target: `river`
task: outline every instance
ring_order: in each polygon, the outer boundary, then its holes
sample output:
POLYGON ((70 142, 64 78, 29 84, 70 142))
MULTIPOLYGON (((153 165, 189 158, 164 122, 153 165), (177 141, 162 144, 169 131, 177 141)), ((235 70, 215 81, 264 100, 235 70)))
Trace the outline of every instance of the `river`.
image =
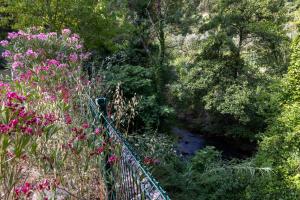
POLYGON ((218 150, 222 152, 222 158, 227 159, 235 158, 244 159, 251 156, 255 151, 255 145, 250 143, 240 142, 234 141, 224 137, 210 137, 203 135, 181 128, 173 127, 171 131, 178 139, 177 146, 176 148, 178 153, 185 157, 190 157, 194 155, 197 151, 206 147, 207 146, 214 146, 218 150))

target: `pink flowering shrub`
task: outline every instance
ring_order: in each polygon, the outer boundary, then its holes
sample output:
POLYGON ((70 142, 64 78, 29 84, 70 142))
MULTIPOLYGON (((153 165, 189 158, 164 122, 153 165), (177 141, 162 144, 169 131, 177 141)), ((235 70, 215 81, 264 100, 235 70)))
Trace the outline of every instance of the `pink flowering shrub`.
POLYGON ((63 88, 74 87, 74 85, 70 85, 71 82, 77 84, 77 80, 80 76, 80 72, 83 61, 88 58, 89 54, 84 52, 83 51, 83 46, 79 36, 76 34, 71 34, 70 30, 66 29, 63 30, 61 35, 56 33, 41 33, 34 29, 27 32, 22 31, 9 33, 8 38, 10 41, 5 40, 0 43, 7 47, 6 48, 2 55, 9 63, 11 67, 14 80, 26 81, 30 80, 46 86, 54 90, 51 95, 56 94, 57 87, 63 88))
MULTIPOLYGON (((1 165, 0 174, 0 199, 30 199, 36 197, 47 199, 47 190, 56 195, 57 190, 64 191, 70 194, 88 199, 99 198, 104 199, 102 179, 98 165, 99 161, 98 157, 113 148, 108 140, 100 143, 94 143, 95 137, 101 135, 105 130, 100 127, 94 130, 92 126, 85 120, 87 96, 90 92, 91 84, 81 70, 84 60, 88 59, 89 54, 83 51, 83 45, 78 34, 72 34, 69 29, 65 29, 60 33, 43 33, 36 29, 9 33, 7 39, 0 42, 0 45, 6 48, 2 55, 7 61, 12 73, 11 79, 6 83, 0 81, 0 161, 1 165)), ((118 161, 118 157, 114 155, 109 158, 110 165, 118 161)))
POLYGON ((33 91, 29 92, 25 85, 19 82, 12 82, 9 84, 0 82, 0 143, 1 141, 0 150, 0 159, 1 163, 0 180, 0 187, 2 191, 5 187, 5 194, 1 199, 9 199, 11 196, 11 192, 15 186, 22 178, 25 165, 30 168, 31 164, 24 164, 34 160, 39 159, 38 150, 42 150, 43 146, 38 147, 39 145, 39 141, 46 143, 50 137, 58 131, 58 127, 56 123, 58 119, 56 114, 39 109, 36 104, 41 98, 41 96, 33 91))

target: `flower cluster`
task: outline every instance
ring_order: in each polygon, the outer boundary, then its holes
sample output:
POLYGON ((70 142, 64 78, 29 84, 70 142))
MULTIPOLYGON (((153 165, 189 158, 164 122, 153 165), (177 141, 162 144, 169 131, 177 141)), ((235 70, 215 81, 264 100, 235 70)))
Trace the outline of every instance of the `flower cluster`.
MULTIPOLYGON (((16 198, 18 199, 23 196, 27 198, 29 198, 33 193, 34 192, 44 192, 42 191, 47 190, 49 191, 52 187, 52 189, 56 188, 59 184, 59 182, 55 179, 51 180, 45 179, 35 184, 29 183, 30 182, 25 182, 23 185, 16 187, 14 191, 15 193, 16 198)), ((46 198, 47 200, 47 197, 43 198, 45 199, 46 198)))
MULTIPOLYGON (((72 153, 77 154, 78 154, 78 148, 77 150, 78 144, 78 143, 87 142, 88 136, 87 131, 88 133, 89 124, 85 122, 85 123, 78 127, 76 126, 72 128, 71 127, 72 135, 71 139, 69 139, 67 143, 62 145, 63 148, 69 150, 71 150, 72 153)), ((69 114, 66 114, 65 117, 65 123, 68 125, 72 124, 72 119, 69 114)))
POLYGON ((108 163, 111 165, 115 164, 118 160, 118 157, 115 155, 111 155, 108 159, 108 163))
POLYGON ((70 33, 72 32, 68 29, 63 29, 61 35, 53 32, 47 33, 41 33, 36 29, 32 29, 25 31, 12 32, 8 34, 7 40, 0 41, 0 45, 7 49, 2 53, 2 57, 7 60, 15 74, 13 78, 23 81, 28 81, 34 76, 36 81, 37 78, 47 82, 44 84, 48 84, 49 80, 55 80, 62 83, 68 82, 69 76, 80 70, 79 66, 81 66, 83 61, 89 58, 90 54, 83 51, 83 46, 81 41, 79 35, 70 33), (24 52, 24 47, 26 48, 24 52))
POLYGON ((149 157, 145 157, 143 162, 145 163, 143 164, 150 165, 155 165, 160 163, 161 162, 157 159, 156 159, 149 157))
POLYGON ((0 40, 0 44, 3 48, 4 47, 8 46, 9 42, 6 40, 2 40, 1 42, 0 40))
POLYGON ((33 188, 31 184, 27 182, 25 184, 19 187, 18 186, 15 190, 16 196, 18 199, 22 194, 26 196, 27 197, 29 197, 33 190, 32 190, 33 188))
POLYGON ((33 58, 37 58, 38 57, 38 53, 32 50, 33 49, 28 49, 25 54, 26 54, 26 56, 33 58))
MULTIPOLYGON (((60 34, 55 32, 43 33, 36 29, 9 33, 7 39, 0 41, 0 45, 6 49, 2 54, 12 72, 12 79, 9 84, 0 82, 0 141, 7 141, 7 145, 0 145, 0 159, 5 161, 3 167, 4 174, 0 172, 0 176, 7 177, 2 180, 6 180, 11 177, 16 177, 13 181, 18 187, 7 188, 7 195, 13 190, 15 198, 30 198, 34 192, 55 189, 53 181, 45 180, 35 184, 20 180, 25 177, 25 170, 39 170, 45 168, 47 178, 54 176, 50 169, 68 170, 65 176, 74 177, 79 176, 78 169, 85 167, 81 170, 86 174, 87 166, 81 166, 81 163, 90 163, 90 155, 100 155, 107 149, 111 147, 104 142, 102 146, 95 148, 91 143, 91 138, 102 133, 104 129, 97 129, 93 131, 89 123, 85 122, 78 116, 79 111, 86 109, 78 99, 84 96, 85 89, 90 83, 81 70, 84 61, 89 58, 89 53, 84 53, 82 42, 78 34, 74 34, 68 29, 64 29, 60 34), (63 159, 69 159, 62 163, 53 161, 63 159), (74 167, 77 172, 70 173, 74 167), (79 166, 73 167, 74 163, 79 166), (65 165, 58 167, 54 165, 65 165)), ((117 161, 117 157, 111 156, 108 162, 112 164, 117 161)), ((58 179, 65 181, 65 185, 69 185, 67 178, 63 176, 58 179)), ((42 177, 30 177, 32 181, 42 177)), ((0 187, 5 184, 0 180, 0 187)), ((64 174, 62 171, 56 174, 64 174)), ((99 164, 94 162, 95 166, 99 164)))
POLYGON ((99 129, 101 128, 96 128, 94 132, 95 135, 97 136, 101 134, 103 131, 104 133, 104 129, 103 128, 99 129))
POLYGON ((92 152, 89 154, 92 156, 97 155, 101 155, 105 150, 106 146, 105 145, 101 145, 103 146, 98 147, 92 152))
POLYGON ((12 56, 11 52, 9 50, 5 50, 2 54, 3 59, 4 58, 7 58, 12 56))
MULTIPOLYGON (((9 117, 0 121, 0 134, 20 133, 28 135, 36 135, 41 136, 44 131, 45 127, 54 123, 56 119, 55 115, 50 113, 44 114, 38 114, 33 110, 29 110, 24 106, 26 102, 26 97, 14 91, 8 90, 3 90, 2 93, 1 105, 2 104, 0 112, 3 113, 7 113, 9 117), (7 121, 7 123, 4 122, 7 121)), ((11 87, 6 87, 9 88, 11 87)))

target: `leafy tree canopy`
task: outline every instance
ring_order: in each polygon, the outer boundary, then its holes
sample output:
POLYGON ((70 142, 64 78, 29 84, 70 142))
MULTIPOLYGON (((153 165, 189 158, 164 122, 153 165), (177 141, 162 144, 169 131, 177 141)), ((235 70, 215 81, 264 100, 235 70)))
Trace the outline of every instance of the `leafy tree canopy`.
POLYGON ((200 98, 197 103, 201 105, 211 113, 220 114, 228 119, 228 123, 233 125, 237 123, 242 124, 252 123, 254 121, 260 121, 261 125, 256 123, 255 127, 252 131, 258 130, 263 126, 263 121, 257 112, 259 110, 257 100, 259 88, 263 88, 269 85, 269 83, 281 76, 282 72, 286 70, 287 54, 286 48, 288 40, 285 34, 284 25, 287 19, 285 15, 284 0, 278 0, 274 1, 264 0, 258 2, 254 0, 220 0, 213 3, 211 13, 208 17, 203 19, 203 23, 199 28, 202 38, 197 42, 200 46, 197 53, 194 57, 192 64, 180 68, 179 77, 179 84, 174 86, 175 92, 180 94, 180 90, 187 91, 193 96, 195 100, 200 98))
POLYGON ((23 0, 25 1, 14 0, 8 1, 2 0, 0 14, 6 16, 1 19, 1 24, 10 25, 14 29, 20 29, 33 26, 41 26, 49 30, 54 31, 60 30, 63 28, 70 28, 74 31, 79 33, 85 40, 88 47, 101 50, 115 50, 118 46, 116 42, 125 40, 127 35, 130 31, 131 27, 126 22, 126 13, 125 4, 114 1, 76 0, 78 1, 66 0, 49 0, 45 1, 41 0, 23 0))

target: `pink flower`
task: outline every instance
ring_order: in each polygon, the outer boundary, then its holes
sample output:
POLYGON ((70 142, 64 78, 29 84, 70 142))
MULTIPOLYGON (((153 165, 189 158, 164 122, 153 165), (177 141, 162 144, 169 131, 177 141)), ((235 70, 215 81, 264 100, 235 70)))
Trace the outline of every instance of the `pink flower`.
POLYGON ((0 45, 4 47, 8 46, 9 42, 6 40, 2 40, 1 42, 0 40, 0 45))
POLYGON ((96 153, 99 155, 100 154, 104 151, 105 147, 106 146, 102 146, 96 149, 96 153))
POLYGON ((46 126, 50 124, 53 124, 53 121, 54 123, 57 119, 54 114, 50 113, 51 114, 47 113, 49 114, 45 114, 44 117, 46 121, 45 121, 44 125, 46 126))
POLYGON ((7 92, 7 94, 6 95, 9 100, 15 99, 20 101, 21 102, 25 101, 27 99, 23 96, 19 95, 15 92, 7 92))
POLYGON ((27 116, 27 113, 23 110, 21 110, 18 115, 20 118, 23 118, 27 116))
POLYGON ((9 122, 9 125, 11 128, 15 128, 19 121, 18 119, 14 119, 9 122))
POLYGON ((53 59, 51 59, 47 61, 48 65, 52 65, 59 66, 60 65, 60 61, 53 59))
POLYGON ((150 157, 145 157, 143 163, 144 161, 144 164, 148 165, 159 164, 160 161, 158 159, 154 159, 150 157))
POLYGON ((10 34, 9 32, 7 38, 10 39, 14 39, 18 37, 18 33, 14 32, 10 32, 10 34))
POLYGON ((5 83, 4 83, 0 81, 0 88, 3 87, 8 88, 9 86, 9 84, 5 83))
POLYGON ((9 102, 5 102, 5 106, 12 109, 13 111, 17 106, 18 108, 19 104, 11 102, 12 101, 7 101, 9 102))
POLYGON ((95 135, 99 135, 101 131, 99 128, 96 128, 95 131, 95 135))
POLYGON ((10 57, 12 55, 10 51, 8 50, 4 50, 6 51, 2 52, 2 57, 5 58, 10 57))
POLYGON ((33 58, 37 58, 38 57, 38 53, 33 51, 32 49, 29 49, 26 51, 26 55, 33 58))
POLYGON ((67 38, 67 42, 70 44, 79 42, 78 41, 78 39, 74 37, 69 37, 71 38, 67 38))
POLYGON ((91 156, 95 155, 99 155, 104 152, 105 148, 105 145, 102 146, 97 148, 92 152, 90 154, 91 156))
POLYGON ((29 197, 32 192, 33 188, 31 184, 27 182, 25 182, 25 184, 20 187, 17 187, 15 190, 16 196, 18 199, 21 194, 23 194, 27 196, 25 197, 29 197))
MULTIPOLYGON (((43 123, 42 122, 42 118, 40 117, 35 117, 32 119, 35 124, 38 125, 42 125, 43 123)), ((50 122, 47 122, 43 124, 46 126, 47 125, 49 124, 46 124, 50 122)))
POLYGON ((49 180, 46 179, 42 181, 43 182, 38 183, 36 188, 41 191, 45 189, 48 190, 50 190, 50 184, 49 180))
POLYGON ((82 126, 82 128, 86 128, 85 129, 89 128, 89 124, 87 123, 83 123, 82 126))
POLYGON ((98 147, 95 152, 98 156, 99 155, 103 152, 104 152, 105 148, 105 146, 100 146, 102 147, 98 147))
POLYGON ((62 32, 63 35, 70 35, 71 34, 71 30, 69 29, 63 29, 62 32))
POLYGON ((0 124, 0 132, 1 134, 5 134, 9 132, 8 131, 10 130, 10 127, 8 125, 4 124, 0 124))
POLYGON ((68 114, 66 114, 65 117, 65 123, 67 124, 71 124, 72 123, 72 119, 70 115, 68 114))
POLYGON ((50 67, 51 66, 41 66, 41 70, 44 71, 49 71, 50 67))
POLYGON ((24 64, 23 63, 19 61, 16 61, 12 63, 12 69, 14 70, 20 67, 21 68, 25 67, 24 66, 24 64))
POLYGON ((87 53, 81 53, 80 55, 80 59, 85 60, 87 60, 91 55, 91 53, 89 52, 87 53))
POLYGON ((8 150, 6 154, 8 158, 13 158, 15 155, 12 151, 8 150))
POLYGON ((47 93, 47 92, 44 93, 45 97, 44 96, 45 100, 48 100, 53 102, 57 100, 55 99, 57 99, 55 95, 47 93))
POLYGON ((51 32, 47 34, 52 37, 56 37, 57 35, 57 33, 55 32, 51 32))
POLYGON ((19 188, 15 188, 15 191, 14 189, 16 196, 17 200, 18 199, 21 193, 21 189, 19 188))
POLYGON ((23 58, 23 55, 20 53, 18 53, 14 55, 14 58, 13 56, 14 61, 18 61, 23 58))
POLYGON ((26 127, 24 131, 26 134, 31 135, 32 135, 33 131, 34 130, 30 127, 26 127))
POLYGON ((34 35, 29 34, 25 36, 26 39, 30 41, 31 40, 36 38, 35 35, 34 35))
POLYGON ((77 139, 80 141, 82 141, 86 139, 86 135, 84 133, 79 135, 78 134, 77 139))
POLYGON ((6 96, 7 96, 7 98, 11 100, 12 99, 17 97, 17 93, 15 92, 8 92, 6 96))
POLYGON ((111 155, 108 159, 108 163, 112 165, 112 164, 116 163, 118 159, 116 155, 111 155))
POLYGON ((48 39, 48 35, 44 33, 40 33, 36 35, 36 38, 40 40, 47 40, 48 39))
POLYGON ((63 85, 59 87, 59 89, 61 92, 62 97, 64 101, 64 102, 68 102, 71 94, 70 93, 69 88, 67 88, 67 87, 63 85))
POLYGON ((50 98, 52 101, 56 101, 57 99, 58 98, 54 95, 51 95, 50 98))
POLYGON ((25 194, 27 194, 31 189, 32 188, 30 183, 26 182, 22 188, 21 187, 21 191, 25 194))
POLYGON ((72 38, 75 38, 79 40, 80 38, 80 36, 78 34, 74 33, 73 35, 72 33, 72 38))
POLYGON ((67 68, 69 66, 66 64, 60 64, 56 67, 62 69, 63 68, 67 68))
POLYGON ((72 62, 76 62, 78 59, 78 55, 75 53, 73 53, 69 55, 69 60, 72 62))
POLYGON ((18 35, 23 36, 29 35, 22 30, 19 30, 18 33, 18 35))
POLYGON ((79 38, 77 37, 72 36, 71 39, 72 42, 75 43, 79 41, 79 38))
POLYGON ((77 44, 79 45, 76 45, 76 49, 81 49, 83 46, 81 44, 77 44))
POLYGON ((32 72, 29 70, 24 73, 20 75, 20 80, 22 81, 26 81, 30 80, 32 76, 32 72))

